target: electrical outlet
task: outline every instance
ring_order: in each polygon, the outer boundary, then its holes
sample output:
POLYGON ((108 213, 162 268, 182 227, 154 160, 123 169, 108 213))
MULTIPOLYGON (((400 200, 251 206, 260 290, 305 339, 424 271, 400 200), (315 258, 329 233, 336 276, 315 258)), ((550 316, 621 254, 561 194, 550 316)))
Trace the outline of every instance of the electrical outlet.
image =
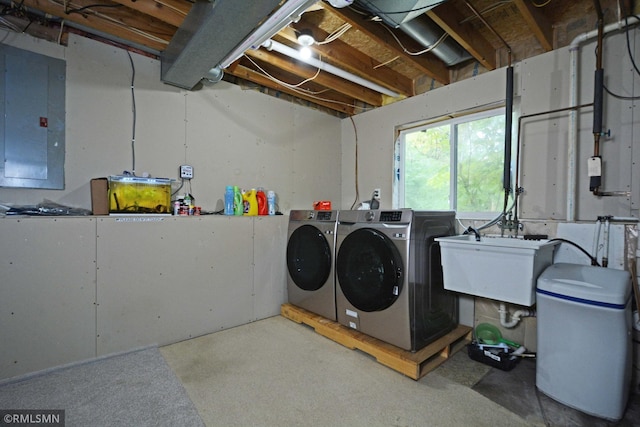
POLYGON ((381 196, 381 192, 380 188, 375 188, 377 189, 374 189, 372 198, 375 200, 380 200, 381 196))
POLYGON ((181 165, 180 168, 180 178, 189 180, 193 178, 193 167, 190 165, 181 165))

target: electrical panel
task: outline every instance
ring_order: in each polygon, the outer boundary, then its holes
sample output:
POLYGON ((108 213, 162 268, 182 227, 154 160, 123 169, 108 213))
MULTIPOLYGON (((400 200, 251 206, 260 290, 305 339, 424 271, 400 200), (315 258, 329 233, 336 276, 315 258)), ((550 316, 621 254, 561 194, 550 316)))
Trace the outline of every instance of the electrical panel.
POLYGON ((4 130, 0 135, 0 151, 3 160, 0 164, 0 186, 48 189, 64 189, 65 121, 65 91, 66 65, 64 61, 5 45, 0 45, 0 129, 4 130))

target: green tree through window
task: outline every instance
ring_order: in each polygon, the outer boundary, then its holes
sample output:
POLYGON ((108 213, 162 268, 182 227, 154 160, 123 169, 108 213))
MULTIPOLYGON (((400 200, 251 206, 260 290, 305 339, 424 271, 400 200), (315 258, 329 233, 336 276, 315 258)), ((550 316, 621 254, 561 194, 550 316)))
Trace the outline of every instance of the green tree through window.
POLYGON ((402 131, 398 147, 400 163, 399 172, 398 201, 399 207, 408 207, 419 210, 437 210, 454 209, 460 212, 496 212, 500 211, 503 200, 504 118, 502 111, 493 111, 489 114, 472 115, 440 122, 417 129, 402 131))

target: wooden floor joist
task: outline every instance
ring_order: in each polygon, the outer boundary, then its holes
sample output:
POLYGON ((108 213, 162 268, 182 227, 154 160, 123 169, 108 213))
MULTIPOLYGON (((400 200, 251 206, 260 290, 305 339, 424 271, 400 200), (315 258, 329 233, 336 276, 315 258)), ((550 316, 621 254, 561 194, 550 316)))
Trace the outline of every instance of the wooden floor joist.
POLYGON ((423 348, 415 352, 410 352, 384 342, 298 307, 287 303, 281 306, 281 315, 286 318, 298 323, 304 324, 313 328, 315 332, 336 342, 350 349, 357 349, 373 357, 380 363, 415 380, 418 380, 444 362, 454 354, 465 347, 472 340, 472 328, 464 325, 458 325, 454 330, 423 348))

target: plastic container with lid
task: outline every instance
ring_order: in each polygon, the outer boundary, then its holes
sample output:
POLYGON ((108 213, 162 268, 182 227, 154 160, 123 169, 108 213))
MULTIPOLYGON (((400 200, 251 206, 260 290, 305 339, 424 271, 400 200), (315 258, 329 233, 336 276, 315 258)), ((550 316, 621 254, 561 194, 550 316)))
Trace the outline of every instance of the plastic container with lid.
POLYGON ((583 265, 559 263, 549 266, 537 279, 537 346, 536 385, 540 391, 561 403, 591 415, 612 420, 620 420, 624 414, 630 387, 631 365, 631 277, 628 271, 583 265))

